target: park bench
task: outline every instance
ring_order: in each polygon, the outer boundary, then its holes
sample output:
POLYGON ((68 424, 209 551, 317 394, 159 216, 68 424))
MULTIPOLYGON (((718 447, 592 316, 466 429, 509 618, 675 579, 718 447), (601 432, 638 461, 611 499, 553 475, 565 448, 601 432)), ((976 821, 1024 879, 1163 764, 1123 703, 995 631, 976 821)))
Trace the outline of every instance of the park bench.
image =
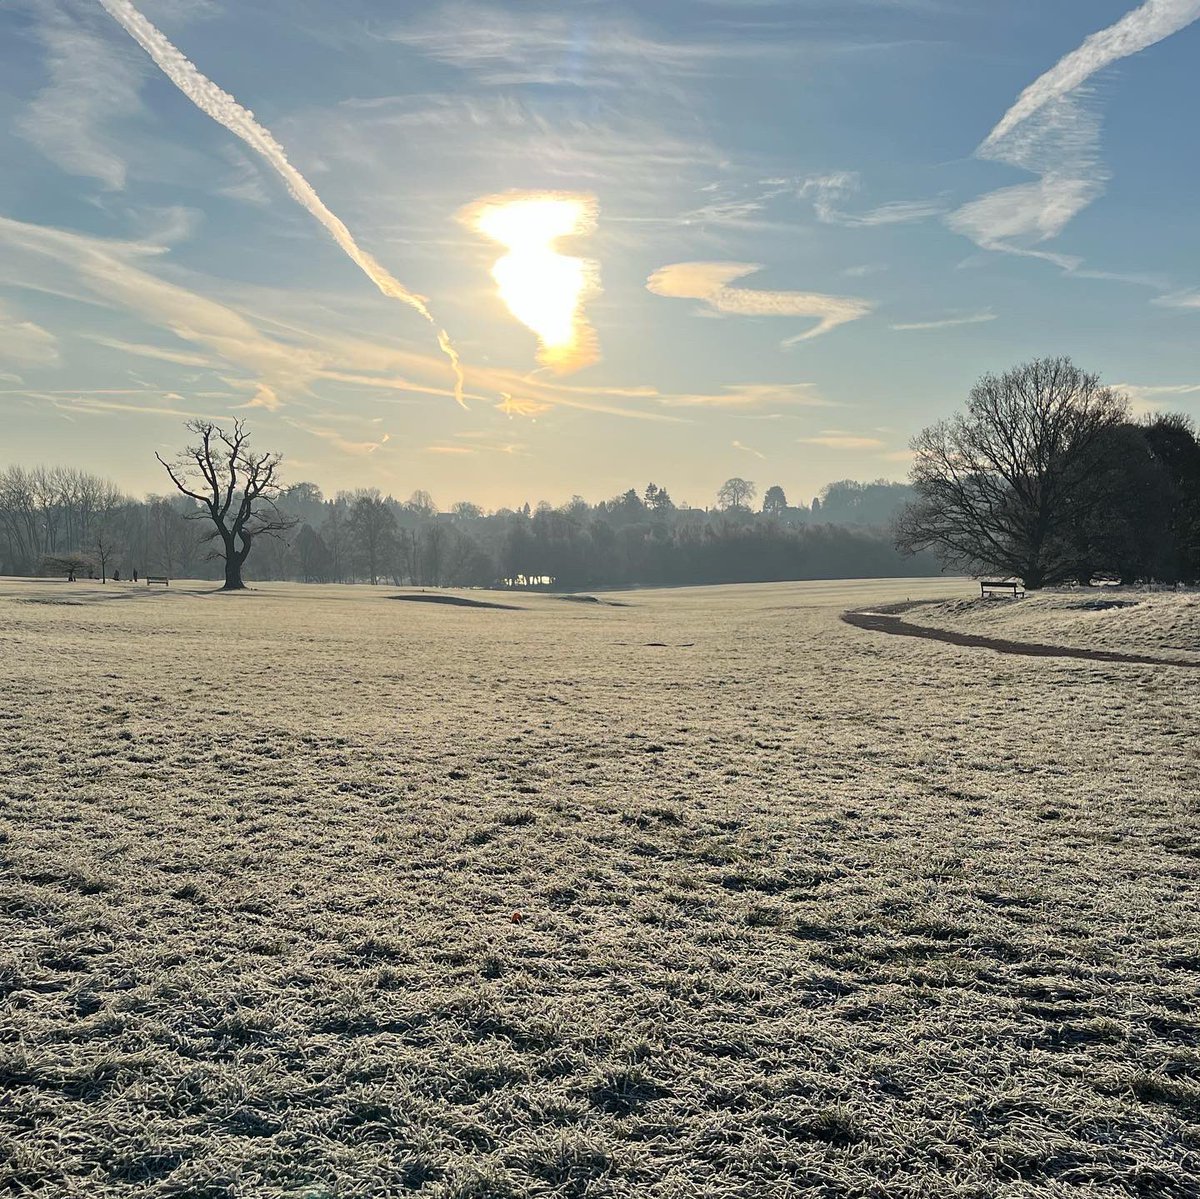
POLYGON ((147 586, 156 585, 169 586, 169 578, 162 576, 145 576, 145 582, 147 586))
POLYGON ((1006 580, 980 580, 981 598, 986 598, 990 592, 1005 591, 1011 593, 1013 598, 1024 598, 1025 592, 1022 583, 1006 580))

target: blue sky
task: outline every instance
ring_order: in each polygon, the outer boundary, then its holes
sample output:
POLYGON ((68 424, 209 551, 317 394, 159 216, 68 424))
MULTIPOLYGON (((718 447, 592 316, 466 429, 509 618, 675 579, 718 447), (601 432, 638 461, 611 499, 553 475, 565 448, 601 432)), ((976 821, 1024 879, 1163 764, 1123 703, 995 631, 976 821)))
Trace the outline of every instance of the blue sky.
POLYGON ((781 0, 557 0, 423 4, 314 0, 9 0, 0 22, 0 462, 78 464, 138 492, 165 489, 153 453, 183 444, 188 417, 248 418, 259 444, 284 451, 291 479, 316 479, 327 491, 362 486, 500 506, 580 492, 595 499, 652 479, 697 506, 735 473, 806 500, 832 479, 905 476, 909 435, 958 406, 975 377, 1035 355, 1065 353, 1128 391, 1138 410, 1164 407, 1200 415, 1200 253, 1196 103, 1200 0, 781 0), (580 198, 594 219, 556 249, 585 262, 593 283, 582 304, 596 352, 560 371, 539 363, 539 338, 504 303, 490 272, 502 249, 472 226, 472 205, 510 192, 580 198), (443 328, 463 363, 463 403, 437 333, 443 328))

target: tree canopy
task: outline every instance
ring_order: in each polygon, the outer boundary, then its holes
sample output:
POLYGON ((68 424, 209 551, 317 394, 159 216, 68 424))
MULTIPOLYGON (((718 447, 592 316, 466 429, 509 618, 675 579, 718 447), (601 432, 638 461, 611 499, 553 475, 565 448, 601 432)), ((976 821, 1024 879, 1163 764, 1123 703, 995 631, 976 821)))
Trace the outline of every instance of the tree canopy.
POLYGON ((1029 589, 1108 573, 1129 581, 1196 577, 1197 494, 1200 490, 1200 452, 1189 424, 1179 418, 1159 418, 1142 427, 1131 420, 1126 398, 1065 358, 1034 360, 998 375, 986 375, 970 390, 965 410, 922 431, 912 440, 914 500, 903 509, 896 523, 897 544, 905 551, 933 550, 947 567, 994 571, 1021 578, 1029 589))

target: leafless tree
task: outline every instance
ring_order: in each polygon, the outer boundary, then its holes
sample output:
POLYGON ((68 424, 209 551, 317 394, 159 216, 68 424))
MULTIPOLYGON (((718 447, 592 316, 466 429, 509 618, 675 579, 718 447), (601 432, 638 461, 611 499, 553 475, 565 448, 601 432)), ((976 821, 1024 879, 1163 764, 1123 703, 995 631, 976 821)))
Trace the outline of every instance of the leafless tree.
POLYGON ((387 562, 393 556, 396 521, 392 511, 377 489, 363 489, 356 493, 350 516, 350 532, 365 574, 373 585, 377 584, 387 562))
POLYGON ((919 497, 902 511, 896 525, 897 545, 906 552, 932 548, 946 565, 999 571, 1022 578, 1027 588, 1039 588, 1071 577, 1078 563, 1070 535, 1102 501, 1112 473, 1104 469, 1104 456, 1113 442, 1108 433, 1127 419, 1127 401, 1065 358, 1035 360, 998 376, 986 375, 970 390, 966 411, 921 431, 911 442, 915 457, 910 479, 919 497))
POLYGON ((206 420, 193 420, 186 427, 200 439, 197 444, 187 447, 172 464, 155 454, 179 491, 200 504, 194 516, 213 521, 212 539, 220 541, 225 567, 224 590, 244 590, 243 568, 255 538, 264 535, 277 535, 293 527, 296 519, 281 512, 276 505, 282 490, 277 475, 282 459, 276 452, 257 453, 251 449, 244 421, 236 420, 232 432, 206 420))
POLYGON ((727 480, 720 488, 717 495, 718 503, 724 510, 743 510, 748 509, 750 503, 757 493, 757 488, 754 483, 738 477, 734 477, 727 480))
POLYGON ((164 497, 151 497, 148 501, 148 514, 150 557, 156 571, 168 577, 179 577, 183 572, 189 549, 189 536, 184 516, 164 497))
POLYGON ((429 523, 421 530, 421 552, 424 568, 424 577, 429 584, 436 587, 442 585, 443 571, 443 564, 447 549, 448 531, 445 526, 437 523, 429 523))
POLYGON ((438 509, 431 495, 427 490, 420 489, 413 492, 409 499, 404 505, 405 509, 422 520, 431 518, 437 514, 438 509))
POLYGON ((414 528, 400 528, 397 535, 395 550, 395 568, 393 575, 396 585, 400 585, 402 580, 406 578, 411 585, 416 586, 420 584, 420 574, 421 556, 418 530, 414 528))
POLYGON ((95 563, 100 573, 102 584, 107 582, 110 567, 122 548, 111 517, 108 513, 93 517, 90 536, 90 549, 95 563))

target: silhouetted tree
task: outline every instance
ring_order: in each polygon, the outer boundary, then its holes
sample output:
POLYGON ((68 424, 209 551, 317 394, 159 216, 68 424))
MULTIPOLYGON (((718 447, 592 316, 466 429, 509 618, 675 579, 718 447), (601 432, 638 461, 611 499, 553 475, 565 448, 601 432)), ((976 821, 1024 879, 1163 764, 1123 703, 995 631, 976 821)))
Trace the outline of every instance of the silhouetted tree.
POLYGON ((193 515, 213 521, 212 537, 222 543, 217 555, 225 561, 224 591, 244 589, 243 568, 256 536, 277 534, 294 526, 295 519, 282 513, 277 505, 282 490, 277 476, 282 457, 272 452, 258 454, 250 448, 244 420, 236 420, 232 432, 206 420, 189 421, 186 427, 200 439, 198 443, 185 449, 173 464, 156 455, 179 491, 201 505, 193 515))
POLYGON ((298 531, 294 544, 299 568, 305 582, 328 582, 331 571, 331 556, 321 534, 305 523, 298 531))
POLYGON ((1200 446, 1193 423, 1188 417, 1178 414, 1160 414, 1150 419, 1143 430, 1151 453, 1170 477, 1172 488, 1170 510, 1164 514, 1171 532, 1174 548, 1174 567, 1166 577, 1167 581, 1200 581, 1200 446))
POLYGON ((659 487, 655 489, 652 499, 647 501, 647 505, 659 516, 664 516, 676 511, 676 507, 667 489, 659 487))
POLYGON ((763 499, 762 510, 764 514, 777 517, 782 516, 788 508, 787 498, 783 488, 778 485, 771 485, 765 494, 763 499))
POLYGON ((931 548, 946 565, 994 570, 1022 578, 1027 588, 1038 588, 1072 577, 1078 566, 1072 530, 1086 523, 1103 499, 1109 476, 1101 469, 1110 431, 1126 419, 1127 405, 1123 398, 1065 358, 1037 360, 1017 367, 1000 376, 986 375, 970 390, 966 411, 926 429, 911 441, 915 457, 911 477, 918 498, 899 515, 896 528, 897 546, 905 552, 931 548))
POLYGON ((900 509, 916 497, 910 484, 878 479, 871 482, 860 482, 852 480, 841 480, 827 485, 822 491, 819 504, 814 501, 814 511, 819 511, 825 523, 886 527, 891 525, 900 509))
POLYGON ((747 509, 757 493, 757 487, 753 482, 745 480, 739 477, 734 477, 729 479, 722 485, 717 494, 718 505, 725 510, 742 510, 747 509))
POLYGON ((437 514, 438 509, 430 493, 426 490, 415 490, 405 505, 406 509, 421 519, 429 518, 437 514))
POLYGON ((110 569, 120 550, 120 542, 110 514, 100 514, 93 518, 91 526, 90 548, 92 557, 100 574, 102 583, 106 583, 110 569))
POLYGON ((1171 577, 1175 570, 1175 543, 1170 519, 1175 501, 1174 487, 1169 471, 1153 456, 1144 427, 1125 423, 1105 431, 1099 443, 1092 481, 1098 495, 1097 503, 1086 507, 1080 519, 1073 522, 1072 533, 1079 560, 1071 573, 1085 585, 1099 574, 1115 577, 1126 583, 1171 577))
POLYGON ((374 586, 394 554, 396 522, 394 514, 377 489, 364 489, 356 493, 349 517, 349 529, 365 575, 374 586))

